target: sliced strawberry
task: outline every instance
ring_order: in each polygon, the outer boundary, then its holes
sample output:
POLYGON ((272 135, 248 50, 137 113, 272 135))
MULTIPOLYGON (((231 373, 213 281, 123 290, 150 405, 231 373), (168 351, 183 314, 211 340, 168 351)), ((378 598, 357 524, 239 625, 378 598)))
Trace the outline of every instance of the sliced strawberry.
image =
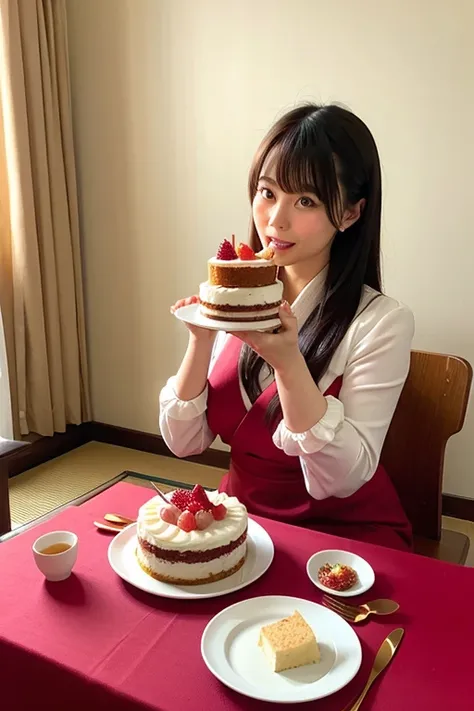
POLYGON ((216 256, 217 259, 229 261, 237 259, 237 255, 232 245, 228 240, 224 239, 219 246, 216 256))
POLYGON ((189 511, 184 511, 179 517, 177 523, 179 528, 186 532, 190 532, 197 529, 196 521, 195 517, 193 513, 189 511))
POLYGON ((167 523, 174 525, 177 525, 178 519, 181 513, 181 512, 177 507, 172 504, 168 504, 163 506, 160 510, 160 515, 161 519, 167 523))
POLYGON ((201 485, 197 484, 194 488, 191 493, 191 497, 193 501, 200 505, 202 510, 208 510, 212 508, 212 505, 209 499, 205 490, 201 485))
POLYGON ((214 518, 211 512, 206 510, 202 510, 197 512, 195 516, 196 524, 198 530, 204 530, 214 522, 214 518))
POLYGON ((246 261, 251 260, 255 260, 256 256, 252 248, 244 243, 240 243, 237 249, 237 253, 239 258, 246 261))
POLYGON ((225 518, 227 513, 227 509, 225 505, 221 503, 220 505, 214 506, 212 510, 212 514, 215 520, 219 521, 224 519, 225 518))
POLYGON ((177 489, 172 493, 170 500, 176 507, 182 511, 185 511, 188 507, 191 501, 191 492, 183 489, 177 489))

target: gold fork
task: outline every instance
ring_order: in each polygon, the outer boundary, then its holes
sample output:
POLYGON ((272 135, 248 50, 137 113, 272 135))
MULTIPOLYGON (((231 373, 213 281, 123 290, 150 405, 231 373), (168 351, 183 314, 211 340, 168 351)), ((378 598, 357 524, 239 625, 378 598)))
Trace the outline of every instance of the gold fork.
POLYGON ((332 598, 324 594, 322 600, 322 604, 338 614, 344 619, 349 622, 356 623, 363 621, 371 614, 380 615, 386 615, 394 613, 399 609, 399 605, 394 601, 386 599, 380 599, 357 606, 346 604, 332 598))

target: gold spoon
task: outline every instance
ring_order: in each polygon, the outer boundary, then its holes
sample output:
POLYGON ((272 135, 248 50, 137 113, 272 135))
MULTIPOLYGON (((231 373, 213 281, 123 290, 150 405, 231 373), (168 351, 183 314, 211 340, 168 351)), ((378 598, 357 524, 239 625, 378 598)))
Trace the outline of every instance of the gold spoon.
MULTIPOLYGON (((100 522, 94 522, 95 525, 103 530, 121 530, 125 526, 129 525, 136 522, 136 519, 132 519, 118 514, 110 513, 104 514, 104 520, 114 525, 109 527, 104 524, 100 522)), ((151 482, 153 486, 159 495, 165 503, 169 505, 169 501, 160 490, 154 482, 151 482)))
POLYGON ((104 519, 109 522, 121 525, 128 525, 135 522, 136 520, 117 514, 112 513, 108 513, 104 515, 104 519))
POLYGON ((106 524, 102 522, 98 521, 94 521, 94 524, 98 529, 111 532, 116 532, 114 533, 120 532, 124 529, 123 525, 114 524, 116 525, 110 524, 106 524))
MULTIPOLYGON (((95 521, 94 524, 98 528, 103 530, 107 530, 120 531, 123 527, 131 524, 136 522, 136 519, 132 519, 118 514, 110 513, 104 514, 104 520, 112 524, 112 526, 108 526, 100 522, 95 521)), ((151 482, 153 486, 159 495, 165 503, 169 505, 169 501, 160 490, 154 482, 151 482)))
POLYGON ((347 705, 343 711, 358 711, 370 687, 378 676, 388 665, 392 659, 401 641, 404 634, 404 628, 397 628, 390 633, 383 642, 377 653, 367 682, 362 692, 352 705, 347 705))
POLYGON ((363 604, 356 606, 344 603, 339 599, 332 598, 325 594, 322 599, 323 605, 334 611, 345 619, 350 622, 357 623, 366 619, 370 614, 383 615, 389 615, 399 610, 399 604, 394 601, 386 599, 379 599, 363 604))

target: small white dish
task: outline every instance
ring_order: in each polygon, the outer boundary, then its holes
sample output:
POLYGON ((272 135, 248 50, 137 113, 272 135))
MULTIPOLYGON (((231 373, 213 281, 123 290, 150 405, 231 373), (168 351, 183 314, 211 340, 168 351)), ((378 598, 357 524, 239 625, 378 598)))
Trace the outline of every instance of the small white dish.
POLYGON ((370 589, 374 583, 375 579, 375 574, 373 569, 368 562, 356 554, 347 551, 339 550, 323 550, 310 557, 307 563, 307 573, 312 582, 321 590, 332 595, 342 597, 350 597, 359 595, 370 589), (347 565, 353 568, 357 572, 358 580, 354 586, 345 591, 338 591, 323 585, 318 578, 318 571, 326 563, 334 564, 339 563, 347 565))
POLYGON ((264 331, 273 330, 281 326, 281 322, 279 318, 265 321, 251 322, 243 322, 219 321, 207 318, 200 313, 199 304, 191 304, 177 309, 173 314, 180 320, 189 324, 212 330, 231 332, 252 331, 264 331))
POLYGON ((48 581, 61 581, 67 579, 70 575, 77 558, 78 548, 78 537, 74 533, 67 531, 55 531, 43 535, 36 540, 32 547, 34 558, 37 566, 48 581), (60 550, 63 544, 69 547, 65 550, 60 550), (53 552, 56 547, 61 552, 53 552))
POLYGON ((274 557, 274 546, 271 538, 265 529, 249 517, 248 524, 247 549, 247 557, 241 569, 232 575, 222 580, 202 585, 182 586, 170 584, 156 580, 143 571, 137 561, 136 554, 137 540, 136 533, 137 523, 132 524, 119 533, 110 543, 108 551, 108 560, 113 570, 124 580, 135 587, 151 594, 168 598, 189 600, 216 597, 225 595, 250 585, 264 574, 269 567, 274 557))
POLYGON ((277 703, 296 703, 316 700, 337 692, 351 681, 359 670, 362 658, 361 646, 357 635, 347 622, 330 610, 316 603, 299 598, 283 596, 263 596, 245 600, 230 606, 216 615, 206 626, 201 639, 201 651, 204 661, 211 673, 225 685, 246 696, 259 700, 277 703), (321 662, 277 673, 273 672, 258 643, 261 627, 293 614, 295 610, 299 611, 315 633, 321 651, 321 662))

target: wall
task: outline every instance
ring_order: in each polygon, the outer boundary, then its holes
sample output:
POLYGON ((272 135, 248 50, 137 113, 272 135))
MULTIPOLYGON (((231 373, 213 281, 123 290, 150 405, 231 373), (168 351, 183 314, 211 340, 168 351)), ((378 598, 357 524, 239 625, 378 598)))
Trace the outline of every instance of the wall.
MULTIPOLYGON (((474 361, 473 319, 468 304, 474 302, 471 172, 474 161, 474 50, 469 28, 474 21, 474 5, 463 0, 429 0, 385 2, 378 0, 259 0, 68 0, 72 95, 77 151, 86 280, 87 316, 94 419, 107 423, 156 432, 158 393, 167 376, 176 370, 186 341, 185 329, 169 315, 169 305, 179 297, 193 292, 206 274, 206 261, 222 238, 233 232, 244 239, 248 224, 246 177, 252 154, 270 123, 293 103, 307 99, 344 102, 369 123, 378 143, 383 163, 385 199, 383 241, 386 291, 412 306, 417 320, 416 347, 456 353, 474 361)), ((470 463, 474 458, 473 418, 469 416, 463 433, 450 442, 444 491, 474 497, 470 463)))

